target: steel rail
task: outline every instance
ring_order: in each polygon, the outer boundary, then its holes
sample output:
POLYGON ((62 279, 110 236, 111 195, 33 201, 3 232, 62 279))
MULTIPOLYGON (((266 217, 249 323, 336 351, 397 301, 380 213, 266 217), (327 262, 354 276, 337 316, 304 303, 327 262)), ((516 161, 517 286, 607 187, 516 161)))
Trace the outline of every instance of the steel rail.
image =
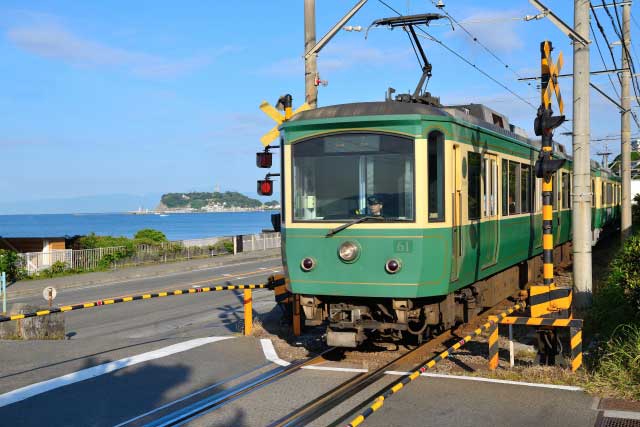
MULTIPOLYGON (((58 307, 34 312, 4 316, 0 316, 0 323, 5 322, 66 312, 121 303, 171 296, 212 292, 228 290, 261 289, 270 288, 270 284, 262 283, 263 284, 235 285, 225 285, 206 287, 182 289, 170 291, 150 293, 138 295, 104 299, 83 303, 58 307)), ((275 280, 271 285, 278 284, 275 280)))
POLYGON ((261 375, 254 379, 249 380, 229 390, 201 400, 185 408, 163 417, 155 421, 145 424, 145 427, 169 427, 179 425, 195 419, 220 407, 234 400, 247 395, 256 390, 268 384, 285 377, 299 370, 305 366, 312 365, 324 359, 326 355, 336 350, 336 348, 332 347, 315 356, 299 362, 284 367, 280 367, 261 375))

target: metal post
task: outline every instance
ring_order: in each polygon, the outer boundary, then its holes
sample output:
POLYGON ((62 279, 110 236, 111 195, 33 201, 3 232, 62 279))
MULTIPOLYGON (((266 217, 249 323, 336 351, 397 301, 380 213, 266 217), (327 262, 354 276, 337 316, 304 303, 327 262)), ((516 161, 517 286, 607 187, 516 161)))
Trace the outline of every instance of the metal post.
POLYGON ((489 316, 489 321, 493 322, 488 332, 489 332, 488 347, 489 345, 489 369, 493 370, 497 369, 499 360, 498 327, 498 318, 495 316, 489 316))
MULTIPOLYGON (((311 108, 317 108, 317 96, 318 88, 316 84, 317 72, 317 54, 315 53, 305 58, 305 100, 311 108)), ((305 36, 304 51, 309 52, 316 44, 315 0, 304 0, 304 23, 305 27, 304 34, 305 36)))
POLYGON ((622 7, 623 11, 622 52, 622 68, 621 101, 623 109, 621 116, 621 167, 622 189, 621 222, 621 234, 623 239, 629 236, 632 224, 631 207, 631 142, 630 117, 631 115, 630 104, 630 78, 629 59, 627 53, 631 50, 630 39, 631 35, 630 30, 630 24, 631 4, 624 4, 622 7))
POLYGON ((251 335, 252 331, 252 289, 244 289, 244 297, 243 301, 244 305, 244 335, 247 336, 251 335))
POLYGON ((300 301, 300 297, 298 294, 294 294, 292 299, 293 307, 293 330, 294 336, 301 336, 301 324, 300 301))
POLYGON ((582 364, 582 322, 580 321, 579 327, 570 326, 570 335, 571 357, 571 370, 575 372, 582 364))
POLYGON ((508 325, 509 341, 510 362, 510 367, 514 368, 515 360, 514 351, 513 330, 513 326, 514 325, 510 324, 508 325))
POLYGON ((6 302, 6 298, 7 300, 6 293, 6 272, 3 272, 2 271, 0 281, 1 279, 2 295, 3 300, 2 305, 3 309, 3 313, 7 313, 6 302))
MULTIPOLYGON (((573 268, 574 284, 576 291, 575 303, 580 307, 590 306, 592 291, 592 260, 591 247, 592 243, 591 228, 591 187, 590 164, 590 119, 589 100, 590 64, 589 45, 574 41, 573 88, 573 178, 572 201, 573 268)), ((590 13, 589 0, 574 0, 574 31, 586 39, 589 37, 589 25, 590 13)))

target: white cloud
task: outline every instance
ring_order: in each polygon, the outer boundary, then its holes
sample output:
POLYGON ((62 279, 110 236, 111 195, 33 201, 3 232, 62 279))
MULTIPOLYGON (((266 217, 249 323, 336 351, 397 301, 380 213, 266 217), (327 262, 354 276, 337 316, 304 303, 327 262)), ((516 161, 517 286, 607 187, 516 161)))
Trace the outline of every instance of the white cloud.
POLYGON ((167 58, 156 55, 116 47, 82 37, 76 34, 57 23, 48 22, 21 26, 15 26, 9 29, 6 34, 8 39, 18 47, 35 55, 62 61, 75 65, 95 67, 108 67, 123 68, 137 75, 147 77, 169 77, 184 74, 212 63, 213 57, 227 53, 233 50, 234 46, 225 46, 213 54, 205 54, 179 59, 167 58))
MULTIPOLYGON (((510 18, 523 16, 522 12, 514 10, 508 10, 504 11, 496 10, 492 11, 482 11, 476 12, 462 19, 456 18, 479 42, 498 53, 510 53, 522 48, 524 43, 517 31, 517 25, 521 22, 510 18)), ((448 37, 455 38, 469 45, 479 47, 475 41, 462 29, 456 25, 455 31, 448 33, 448 37)))

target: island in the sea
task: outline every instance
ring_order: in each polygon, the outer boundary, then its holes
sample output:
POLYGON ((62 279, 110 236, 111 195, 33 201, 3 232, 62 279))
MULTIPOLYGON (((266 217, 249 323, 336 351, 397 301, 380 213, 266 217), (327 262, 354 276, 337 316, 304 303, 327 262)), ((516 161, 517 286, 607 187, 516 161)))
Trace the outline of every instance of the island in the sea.
POLYGON ((276 200, 272 200, 264 203, 240 193, 231 191, 225 192, 199 192, 177 193, 167 193, 162 195, 160 202, 152 212, 144 211, 131 213, 183 213, 206 212, 231 212, 246 211, 269 210, 276 210, 280 209, 280 203, 276 200))

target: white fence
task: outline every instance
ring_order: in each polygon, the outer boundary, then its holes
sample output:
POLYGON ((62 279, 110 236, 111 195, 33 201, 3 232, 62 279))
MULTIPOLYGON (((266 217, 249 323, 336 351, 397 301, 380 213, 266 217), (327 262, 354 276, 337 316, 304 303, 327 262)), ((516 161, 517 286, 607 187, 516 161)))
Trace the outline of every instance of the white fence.
POLYGON ((270 249, 277 248, 281 247, 281 235, 278 231, 273 233, 265 233, 250 235, 242 235, 242 252, 249 252, 270 249))
MULTIPOLYGON (((118 259, 109 261, 112 268, 153 263, 160 263, 186 259, 211 257, 231 252, 232 243, 237 243, 236 239, 242 239, 242 252, 258 251, 280 247, 280 233, 262 233, 262 234, 227 237, 216 237, 167 242, 157 246, 147 245, 141 245, 137 246, 134 253, 124 257, 115 257, 118 259)), ((106 255, 122 254, 127 249, 123 246, 78 250, 65 249, 48 252, 32 252, 20 254, 22 266, 28 275, 36 274, 46 269, 50 269, 56 262, 63 263, 67 269, 75 269, 92 270, 98 268, 101 262, 106 255)), ((234 244, 232 251, 236 252, 239 248, 234 244)))
POLYGON ((56 250, 48 252, 33 252, 18 254, 22 259, 23 267, 29 275, 37 273, 52 266, 57 262, 65 263, 66 268, 77 269, 94 269, 98 267, 101 259, 106 255, 110 255, 121 251, 124 247, 108 247, 104 248, 77 250, 66 249, 64 250, 56 250))

